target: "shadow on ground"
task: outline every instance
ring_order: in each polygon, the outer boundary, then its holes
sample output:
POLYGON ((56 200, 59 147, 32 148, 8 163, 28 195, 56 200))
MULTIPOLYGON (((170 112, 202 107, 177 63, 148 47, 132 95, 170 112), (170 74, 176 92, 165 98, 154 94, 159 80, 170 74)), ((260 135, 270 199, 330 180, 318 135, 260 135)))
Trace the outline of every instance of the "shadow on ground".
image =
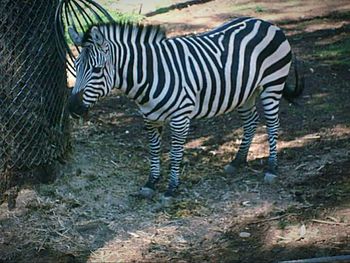
MULTIPOLYGON (((260 125, 249 156, 249 167, 243 168, 235 178, 223 175, 222 168, 237 150, 242 133, 240 120, 235 113, 214 119, 194 121, 189 138, 184 161, 182 194, 173 205, 161 212, 153 212, 155 201, 150 202, 138 199, 131 194, 146 180, 148 171, 146 134, 134 104, 118 94, 101 101, 91 113, 90 122, 74 127, 75 150, 68 165, 62 169, 63 176, 51 185, 40 185, 23 193, 15 211, 0 213, 0 262, 165 262, 275 262, 279 260, 350 254, 349 239, 350 164, 349 159, 350 133, 349 120, 350 104, 343 101, 349 94, 349 64, 345 63, 330 63, 330 61, 347 59, 339 56, 343 51, 327 53, 327 61, 319 52, 348 44, 350 19, 348 13, 293 22, 281 21, 281 26, 285 27, 297 55, 306 60, 305 74, 307 81, 306 89, 297 106, 292 106, 284 101, 281 106, 281 132, 279 140, 280 180, 275 186, 262 184, 262 174, 268 150, 263 119, 260 125), (341 22, 336 29, 322 28, 311 30, 321 19, 329 24, 341 22), (245 238, 243 232, 249 233, 245 238)), ((169 141, 169 133, 165 136, 162 174, 167 174, 169 141)), ((166 180, 162 180, 161 189, 166 188, 166 180)))

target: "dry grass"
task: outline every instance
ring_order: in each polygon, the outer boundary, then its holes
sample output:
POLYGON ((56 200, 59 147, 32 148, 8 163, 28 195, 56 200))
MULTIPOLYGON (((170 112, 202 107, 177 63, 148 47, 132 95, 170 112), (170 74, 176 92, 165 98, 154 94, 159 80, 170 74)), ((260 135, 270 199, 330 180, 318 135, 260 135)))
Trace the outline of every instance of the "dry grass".
MULTIPOLYGON (((249 154, 249 168, 243 168, 234 178, 223 175, 222 168, 237 150, 242 132, 238 116, 234 114, 215 119, 194 122, 187 145, 182 175, 183 184, 180 195, 169 208, 159 211, 153 211, 160 195, 152 201, 138 199, 134 194, 145 181, 148 174, 148 161, 146 136, 141 119, 134 105, 118 94, 101 101, 91 113, 90 120, 82 124, 75 123, 73 129, 74 151, 67 164, 61 167, 61 175, 53 184, 36 186, 21 190, 17 199, 17 207, 10 212, 4 203, 0 208, 0 262, 54 262, 166 262, 268 262, 285 259, 350 253, 349 226, 350 221, 349 148, 350 129, 348 119, 349 107, 342 102, 348 94, 349 85, 347 68, 337 68, 336 72, 329 66, 320 66, 316 60, 310 60, 307 65, 313 70, 306 74, 311 80, 298 108, 283 103, 281 110, 282 129, 279 144, 281 170, 279 183, 271 186, 263 184, 262 173, 268 152, 265 129, 262 122, 249 154)), ((226 13, 233 16, 237 13, 228 8, 229 2, 216 0, 203 6, 197 6, 152 18, 152 22, 168 20, 170 30, 184 30, 183 26, 176 25, 173 19, 188 23, 188 29, 199 30, 227 18, 226 13), (195 23, 202 23, 201 27, 196 27, 195 23)), ((300 55, 310 54, 318 35, 313 35, 312 22, 308 22, 306 34, 297 22, 286 27, 290 35, 302 33, 305 40, 301 41, 298 35, 291 40, 300 55)), ((289 11, 293 19, 311 15, 310 5, 316 1, 309 1, 302 7, 298 7, 298 1, 276 1, 274 7, 283 11, 282 18, 286 18, 289 11)), ((235 1, 242 4, 241 14, 252 12, 262 17, 276 14, 271 11, 267 2, 259 1, 260 8, 252 4, 244 10, 245 1, 235 1)), ((165 190, 169 161, 167 153, 169 146, 169 134, 166 130, 162 159, 164 179, 161 184, 160 191, 165 190)), ((315 15, 323 15, 331 1, 323 1, 315 15)), ((339 26, 339 19, 330 18, 328 26, 335 20, 339 26)), ((338 8, 347 6, 339 2, 338 8)), ((329 38, 326 31, 322 38, 329 38)))

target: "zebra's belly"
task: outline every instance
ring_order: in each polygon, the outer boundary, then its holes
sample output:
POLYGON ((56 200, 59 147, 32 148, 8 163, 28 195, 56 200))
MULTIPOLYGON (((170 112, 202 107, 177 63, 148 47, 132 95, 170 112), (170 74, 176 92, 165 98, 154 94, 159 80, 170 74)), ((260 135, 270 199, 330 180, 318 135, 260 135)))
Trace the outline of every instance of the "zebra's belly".
POLYGON ((235 87, 221 87, 214 90, 210 88, 204 89, 198 94, 196 98, 196 102, 194 110, 191 116, 192 119, 211 118, 222 114, 230 112, 245 104, 247 100, 255 94, 256 87, 253 88, 241 87, 239 89, 235 87))
POLYGON ((156 121, 165 122, 170 120, 175 117, 182 116, 187 116, 190 118, 191 113, 194 111, 195 105, 193 98, 193 96, 190 96, 187 90, 182 88, 179 88, 177 93, 174 93, 168 96, 155 98, 142 105, 138 104, 140 111, 144 117, 152 121, 156 121))

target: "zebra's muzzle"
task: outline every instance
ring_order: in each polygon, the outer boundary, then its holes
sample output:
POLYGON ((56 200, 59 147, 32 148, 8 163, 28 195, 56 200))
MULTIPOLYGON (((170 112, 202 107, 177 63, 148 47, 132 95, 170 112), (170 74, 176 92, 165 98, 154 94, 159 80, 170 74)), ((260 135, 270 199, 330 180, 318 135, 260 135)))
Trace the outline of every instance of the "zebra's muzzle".
POLYGON ((68 110, 70 114, 73 118, 77 118, 86 116, 88 112, 88 106, 83 103, 83 92, 81 92, 74 94, 70 95, 69 99, 68 100, 68 110))

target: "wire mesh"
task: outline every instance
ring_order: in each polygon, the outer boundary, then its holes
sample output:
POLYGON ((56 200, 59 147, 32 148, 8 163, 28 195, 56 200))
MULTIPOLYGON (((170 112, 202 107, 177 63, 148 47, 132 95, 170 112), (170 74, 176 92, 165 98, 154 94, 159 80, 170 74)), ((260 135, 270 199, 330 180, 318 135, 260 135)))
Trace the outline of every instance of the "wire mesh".
POLYGON ((68 94, 66 87, 66 66, 59 55, 55 40, 55 32, 54 25, 56 8, 59 4, 59 0, 0 0, 0 7, 0 176, 10 170, 24 170, 50 163, 63 155, 68 146, 68 114, 65 109, 65 104, 68 94))

